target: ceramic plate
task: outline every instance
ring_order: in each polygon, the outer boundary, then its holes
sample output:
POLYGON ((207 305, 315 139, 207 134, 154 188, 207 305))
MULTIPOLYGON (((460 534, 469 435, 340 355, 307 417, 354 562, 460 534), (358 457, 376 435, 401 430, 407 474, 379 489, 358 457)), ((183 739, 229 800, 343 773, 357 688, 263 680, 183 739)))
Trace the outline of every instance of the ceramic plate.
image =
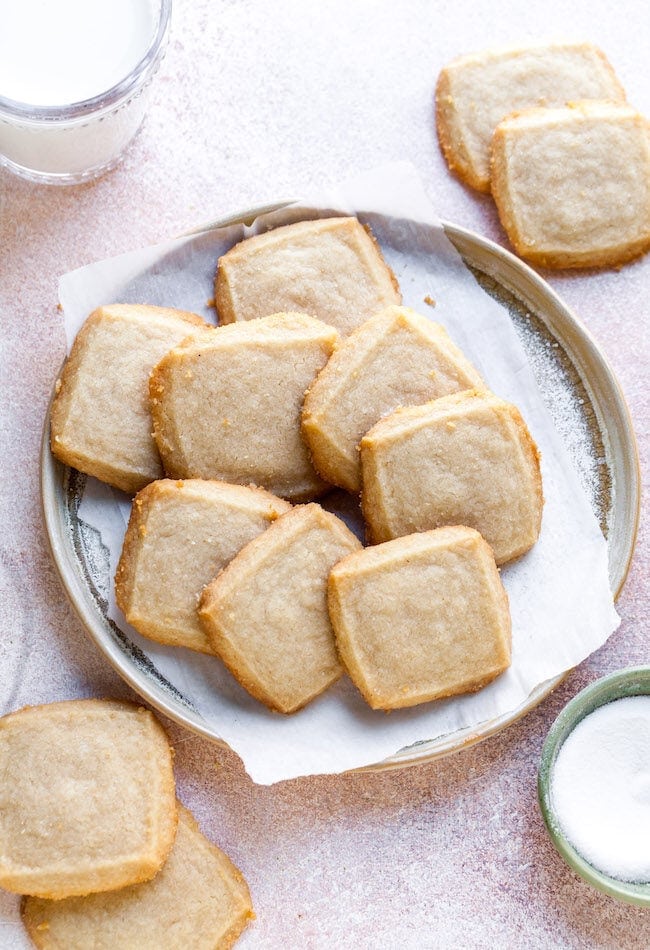
MULTIPOLYGON (((445 223, 444 230, 486 291, 505 308, 521 340, 554 423, 567 448, 608 543, 610 588, 617 595, 626 577, 636 537, 640 492, 637 450, 628 410, 619 386, 601 351, 583 326, 547 284, 524 263, 495 244, 467 230, 445 223)), ((223 744, 215 728, 198 713, 191 700, 165 678, 151 659, 106 616, 105 566, 100 543, 77 514, 86 477, 58 463, 49 452, 49 413, 45 423, 41 457, 42 497, 45 521, 53 556, 65 588, 82 621, 106 657, 132 688, 159 710, 191 730, 223 744)), ((471 729, 466 729, 408 747, 369 768, 393 768, 422 763, 470 745, 501 730, 536 706, 562 680, 561 676, 538 686, 518 709, 471 729)), ((260 213, 285 206, 285 202, 275 206, 252 210, 197 230, 250 221, 260 213)))

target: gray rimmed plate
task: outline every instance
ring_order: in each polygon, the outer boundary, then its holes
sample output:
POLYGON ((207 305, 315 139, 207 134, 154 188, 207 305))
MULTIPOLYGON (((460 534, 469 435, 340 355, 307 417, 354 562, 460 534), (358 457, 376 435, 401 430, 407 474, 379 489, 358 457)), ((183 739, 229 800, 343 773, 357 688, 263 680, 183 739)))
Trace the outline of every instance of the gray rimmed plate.
MULTIPOLYGON (((610 585, 617 595, 626 577, 635 541, 639 509, 640 483, 636 445, 627 407, 619 386, 601 351, 583 326, 547 284, 536 273, 511 254, 486 239, 452 224, 443 224, 446 233, 485 290, 506 310, 521 340, 554 423, 567 448, 608 543, 610 585)), ((85 627, 112 665, 135 690, 159 710, 190 729, 223 744, 214 726, 202 717, 188 697, 167 680, 150 657, 108 618, 105 584, 106 565, 96 538, 77 513, 86 477, 57 463, 49 451, 49 413, 45 423, 41 460, 43 510, 53 556, 64 585, 85 627)), ((465 729, 405 748, 369 768, 392 768, 421 763, 468 746, 505 728, 539 703, 563 679, 559 676, 538 686, 517 709, 470 729, 465 729)), ((258 214, 283 207, 286 203, 248 211, 197 230, 252 221, 258 214)))

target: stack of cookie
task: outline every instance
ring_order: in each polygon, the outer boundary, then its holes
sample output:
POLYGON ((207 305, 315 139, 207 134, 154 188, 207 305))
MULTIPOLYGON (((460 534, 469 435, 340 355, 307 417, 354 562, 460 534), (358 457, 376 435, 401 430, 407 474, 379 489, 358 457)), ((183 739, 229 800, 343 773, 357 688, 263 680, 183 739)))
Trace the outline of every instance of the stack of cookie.
POLYGON ((467 184, 480 191, 493 193, 502 224, 518 254, 534 263, 551 268, 618 266, 650 249, 650 138, 648 121, 626 103, 625 92, 602 51, 587 43, 563 43, 486 51, 458 58, 441 71, 436 88, 437 128, 442 151, 450 168, 467 184))
POLYGON ((0 887, 25 896, 20 911, 33 944, 46 950, 85 950, 89 947, 170 950, 230 947, 253 915, 247 883, 226 855, 203 836, 193 816, 176 799, 171 750, 164 730, 148 710, 118 701, 79 700, 23 709, 0 718, 0 887))
POLYGON ((538 453, 518 410, 488 391, 479 374, 442 328, 402 305, 398 285, 370 234, 353 218, 331 218, 285 226, 242 242, 218 260, 215 295, 222 325, 211 329, 191 315, 144 307, 104 307, 93 313, 75 342, 61 378, 52 411, 51 447, 58 458, 123 489, 137 490, 115 580, 117 601, 127 620, 146 638, 219 656, 244 688, 274 711, 294 713, 347 672, 373 708, 392 709, 479 689, 506 669, 510 662, 510 617, 498 566, 528 551, 540 531, 542 496, 538 453), (335 486, 361 496, 369 546, 366 549, 339 518, 313 501, 335 486))

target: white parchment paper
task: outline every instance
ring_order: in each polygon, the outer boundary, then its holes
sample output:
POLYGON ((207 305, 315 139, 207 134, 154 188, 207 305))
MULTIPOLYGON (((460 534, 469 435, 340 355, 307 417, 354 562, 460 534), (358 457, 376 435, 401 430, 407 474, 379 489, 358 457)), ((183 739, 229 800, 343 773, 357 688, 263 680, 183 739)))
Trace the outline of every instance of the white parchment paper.
MULTIPOLYGON (((299 713, 286 717, 271 712, 249 696, 234 680, 217 659, 159 645, 143 638, 128 625, 115 605, 110 583, 109 615, 240 756, 254 781, 265 784, 312 773, 333 773, 381 761, 406 746, 494 719, 518 708, 538 685, 574 666, 600 646, 619 624, 608 582, 606 544, 565 449, 554 428, 507 312, 480 288, 445 235, 428 198, 410 165, 400 164, 380 168, 303 203, 259 218, 251 229, 238 224, 136 251, 88 266, 61 277, 59 290, 69 345, 88 314, 98 305, 114 302, 146 303, 190 309, 215 322, 210 303, 216 259, 237 241, 257 231, 296 220, 335 213, 354 214, 370 225, 399 281, 405 304, 445 325, 454 340, 477 367, 494 392, 518 405, 541 451, 545 505, 540 540, 528 554, 501 571, 510 600, 513 631, 512 668, 479 693, 385 714, 368 708, 347 677, 299 713), (423 303, 426 295, 436 299, 435 310, 423 303)), ((99 531, 110 553, 110 578, 115 570, 130 509, 128 497, 89 478, 78 516, 99 531)))

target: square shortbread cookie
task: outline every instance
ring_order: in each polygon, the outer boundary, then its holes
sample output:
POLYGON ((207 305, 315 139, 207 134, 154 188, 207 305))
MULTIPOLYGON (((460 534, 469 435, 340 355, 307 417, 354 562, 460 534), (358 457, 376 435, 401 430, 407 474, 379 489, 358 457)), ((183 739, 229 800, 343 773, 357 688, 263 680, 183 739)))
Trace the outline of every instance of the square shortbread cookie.
POLYGON ((391 307, 367 321, 340 344, 312 385, 305 399, 302 416, 302 428, 317 470, 328 481, 352 492, 360 492, 361 482, 358 444, 363 435, 382 417, 401 406, 419 404, 453 392, 483 386, 481 377, 450 339, 445 329, 406 307, 391 307))
POLYGON ((495 131, 492 150, 493 193, 502 223, 517 253, 536 264, 549 267, 593 267, 617 265, 640 255, 650 248, 650 123, 630 107, 606 103, 581 102, 566 108, 530 110, 504 120, 495 131))
POLYGON ((625 101, 625 93, 608 61, 599 49, 588 43, 558 43, 485 51, 460 57, 441 70, 436 89, 437 127, 440 144, 449 167, 471 186, 485 192, 490 192, 490 144, 493 133, 499 122, 512 112, 534 107, 561 106, 578 99, 625 101))
POLYGON ((151 879, 165 862, 176 834, 177 812, 171 750, 165 732, 148 710, 118 701, 79 700, 23 709, 0 718, 0 886, 14 892, 55 899, 110 890, 151 879))
POLYGON ((313 504, 298 507, 283 515, 261 535, 249 543, 203 592, 198 616, 214 648, 241 684, 253 695, 271 708, 284 713, 294 712, 319 695, 339 677, 342 671, 337 654, 327 608, 327 584, 329 572, 337 561, 362 546, 338 517, 313 504))
POLYGON ((349 555, 331 570, 329 585, 329 608, 340 654, 350 676, 370 706, 379 709, 394 709, 480 689, 505 670, 510 664, 510 619, 508 601, 490 547, 476 531, 463 526, 453 526, 404 537, 349 555))
POLYGON ((205 653, 213 652, 198 621, 197 608, 201 591, 246 544, 263 531, 279 516, 290 509, 289 504, 261 489, 202 480, 159 480, 147 486, 135 497, 115 579, 116 601, 126 618, 143 636, 168 645, 185 647, 205 653))
POLYGON ((177 835, 169 857, 163 868, 152 881, 111 892, 53 902, 36 898, 25 898, 22 908, 23 921, 34 944, 42 950, 146 950, 224 950, 233 945, 253 914, 248 888, 241 874, 224 853, 202 835, 194 817, 180 805, 177 835))
POLYGON ((327 487, 315 472, 301 434, 300 417, 305 392, 332 352, 338 339, 337 330, 303 314, 276 314, 260 319, 217 328, 171 351, 153 370, 150 386, 154 433, 166 471, 171 477, 216 479, 239 484, 256 483, 285 498, 303 500, 316 496, 327 487))
POLYGON ((225 323, 262 317, 278 312, 304 312, 336 328, 344 335, 388 305, 401 303, 401 297, 395 277, 384 261, 370 230, 363 227, 356 218, 326 218, 286 225, 242 241, 219 259, 215 283, 215 297, 220 322, 225 323))
POLYGON ((149 482, 164 475, 153 437, 148 395, 148 380, 151 370, 166 352, 199 329, 205 329, 208 325, 195 314, 158 307, 125 305, 99 307, 88 318, 77 336, 56 386, 56 393, 51 409, 51 449, 60 461, 129 493, 136 492, 149 482))
POLYGON ((469 391, 444 397, 420 406, 401 409, 386 417, 370 430, 360 443, 363 482, 362 505, 371 540, 378 542, 442 526, 463 524, 478 530, 491 546, 498 565, 525 553, 535 542, 539 534, 543 501, 538 451, 517 408, 488 392, 469 391))

